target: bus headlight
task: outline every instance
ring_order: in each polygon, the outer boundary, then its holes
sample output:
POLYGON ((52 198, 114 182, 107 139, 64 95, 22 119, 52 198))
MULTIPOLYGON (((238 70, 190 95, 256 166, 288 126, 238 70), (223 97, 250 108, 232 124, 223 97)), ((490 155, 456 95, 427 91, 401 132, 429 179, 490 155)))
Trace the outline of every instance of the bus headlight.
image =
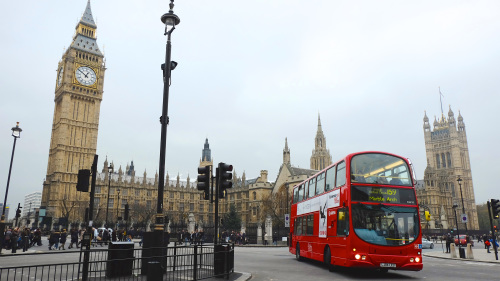
POLYGON ((366 256, 364 255, 362 255, 361 260, 366 260, 366 256))
POLYGON ((362 257, 361 256, 360 254, 356 254, 355 257, 356 260, 358 260, 362 257))
POLYGON ((414 262, 414 258, 410 258, 410 262, 414 262))
POLYGON ((419 263, 420 262, 420 258, 418 257, 416 257, 415 260, 415 262, 419 263))

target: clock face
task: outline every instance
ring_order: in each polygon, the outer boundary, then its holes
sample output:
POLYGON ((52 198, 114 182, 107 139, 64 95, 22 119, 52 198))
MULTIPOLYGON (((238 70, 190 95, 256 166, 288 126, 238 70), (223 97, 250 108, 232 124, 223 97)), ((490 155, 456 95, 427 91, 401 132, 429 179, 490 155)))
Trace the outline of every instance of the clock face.
POLYGON ((89 67, 85 66, 82 66, 76 69, 75 75, 78 82, 83 85, 88 86, 93 85, 96 81, 97 77, 95 71, 89 67))
POLYGON ((57 85, 58 86, 60 86, 62 82, 63 76, 63 67, 61 67, 58 72, 57 85))

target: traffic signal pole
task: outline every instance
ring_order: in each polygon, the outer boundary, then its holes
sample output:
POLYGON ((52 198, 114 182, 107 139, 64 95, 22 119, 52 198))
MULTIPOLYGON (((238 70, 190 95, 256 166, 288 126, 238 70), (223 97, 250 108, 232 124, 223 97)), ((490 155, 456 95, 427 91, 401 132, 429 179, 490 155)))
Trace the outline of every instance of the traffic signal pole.
POLYGON ((214 227, 215 233, 215 238, 214 244, 219 244, 219 168, 216 168, 216 175, 215 194, 215 223, 214 227))
MULTIPOLYGON (((491 209, 493 209, 493 207, 490 203, 490 201, 487 201, 488 210, 490 223, 493 243, 493 248, 495 252, 495 257, 497 261, 498 259, 498 248, 496 245, 496 236, 494 230, 493 224, 492 215, 491 209)), ((496 199, 492 199, 492 201, 494 200, 496 199)), ((496 205, 497 204, 492 204, 494 205, 496 205)), ((493 212, 494 214, 496 213, 494 212, 493 212)))

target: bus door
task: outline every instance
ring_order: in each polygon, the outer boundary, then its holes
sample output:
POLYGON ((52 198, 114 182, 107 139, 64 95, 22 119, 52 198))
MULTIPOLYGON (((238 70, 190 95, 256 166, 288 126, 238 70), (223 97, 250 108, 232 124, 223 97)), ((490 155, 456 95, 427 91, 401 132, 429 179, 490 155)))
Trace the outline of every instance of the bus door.
MULTIPOLYGON (((348 207, 343 207, 345 208, 340 208, 336 210, 336 217, 334 214, 335 219, 334 224, 335 228, 332 228, 332 232, 336 237, 332 246, 332 254, 336 257, 344 259, 347 258, 349 243, 348 237, 349 235, 349 216, 348 207)), ((344 265, 342 264, 337 264, 338 265, 344 265)))

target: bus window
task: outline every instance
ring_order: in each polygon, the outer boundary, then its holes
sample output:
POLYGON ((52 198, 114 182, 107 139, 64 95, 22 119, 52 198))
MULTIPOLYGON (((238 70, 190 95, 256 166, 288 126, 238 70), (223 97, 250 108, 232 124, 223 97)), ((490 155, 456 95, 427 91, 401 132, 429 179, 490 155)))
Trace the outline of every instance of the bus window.
POLYGON ((314 178, 309 181, 309 197, 314 197, 315 195, 316 179, 317 178, 314 178))
POLYGON ((349 215, 348 208, 338 209, 337 224, 337 236, 348 236, 349 234, 349 215))
POLYGON ((309 198, 308 189, 308 182, 307 180, 304 184, 304 200, 308 198, 309 198))
POLYGON ((303 187, 301 184, 298 188, 298 197, 297 202, 299 202, 303 200, 304 198, 304 192, 303 187))
POLYGON ((298 187, 294 189, 293 199, 293 203, 297 203, 298 201, 298 192, 299 188, 298 187))
POLYGON ((307 235, 307 216, 303 216, 302 219, 302 224, 301 222, 302 228, 301 232, 302 234, 303 235, 307 235))
POLYGON ((326 175, 326 180, 325 191, 328 191, 333 189, 335 185, 335 166, 334 166, 327 170, 326 175))
POLYGON ((319 194, 323 193, 325 190, 324 191, 325 183, 325 173, 320 173, 322 174, 318 175, 317 180, 316 191, 316 195, 319 194))
POLYGON ((302 223, 302 217, 298 217, 297 219, 296 217, 295 226, 295 233, 296 235, 300 235, 302 234, 301 229, 302 231, 301 221, 302 223))
POLYGON ((339 187, 345 185, 346 181, 346 175, 345 162, 341 162, 337 167, 337 178, 336 185, 334 186, 339 187))
POLYGON ((314 215, 312 214, 308 216, 307 217, 307 230, 306 234, 309 235, 313 235, 314 227, 314 215))

